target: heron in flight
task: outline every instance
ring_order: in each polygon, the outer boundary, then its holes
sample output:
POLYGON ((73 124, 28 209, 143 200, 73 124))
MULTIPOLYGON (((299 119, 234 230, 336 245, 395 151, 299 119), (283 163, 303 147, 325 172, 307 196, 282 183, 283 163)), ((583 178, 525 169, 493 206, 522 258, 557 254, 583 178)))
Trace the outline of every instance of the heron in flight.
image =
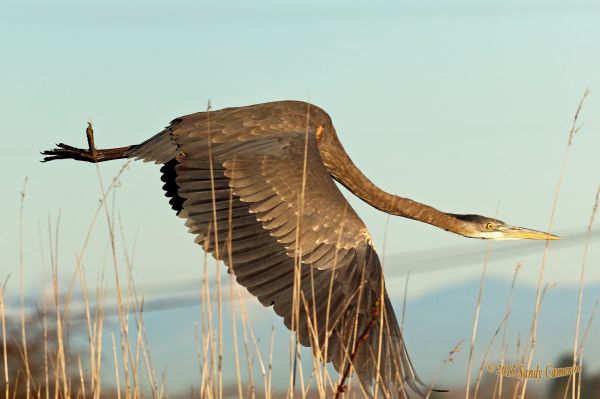
POLYGON ((508 225, 499 220, 478 215, 446 213, 424 204, 386 192, 375 185, 357 168, 341 145, 329 115, 314 105, 298 101, 281 101, 191 114, 174 119, 164 130, 140 144, 110 149, 96 149, 91 124, 87 131, 89 149, 81 149, 62 144, 53 149, 42 152, 45 161, 72 159, 93 163, 128 158, 161 164, 163 187, 173 210, 183 219, 198 244, 228 266, 228 272, 265 306, 273 307, 288 328, 294 330, 301 345, 312 347, 315 356, 325 363, 330 362, 342 376, 353 370, 367 391, 376 386, 386 396, 406 396, 405 385, 422 395, 425 386, 414 370, 384 283, 381 264, 367 227, 349 204, 335 182, 339 183, 368 204, 386 213, 420 221, 466 237, 497 240, 508 239, 554 240, 560 238, 548 233, 508 225))

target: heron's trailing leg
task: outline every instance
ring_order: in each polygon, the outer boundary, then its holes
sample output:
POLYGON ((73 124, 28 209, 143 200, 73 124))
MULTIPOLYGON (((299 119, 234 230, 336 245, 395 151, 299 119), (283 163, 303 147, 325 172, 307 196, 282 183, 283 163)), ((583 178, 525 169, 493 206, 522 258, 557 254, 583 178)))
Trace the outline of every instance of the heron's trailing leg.
POLYGON ((87 150, 74 147, 61 143, 57 144, 57 148, 50 150, 43 151, 41 154, 45 156, 42 162, 45 162, 60 159, 71 159, 94 163, 111 160, 126 158, 127 156, 127 152, 135 146, 131 146, 107 149, 96 149, 94 143, 94 134, 91 122, 88 122, 88 126, 86 129, 86 133, 88 145, 88 149, 87 150))

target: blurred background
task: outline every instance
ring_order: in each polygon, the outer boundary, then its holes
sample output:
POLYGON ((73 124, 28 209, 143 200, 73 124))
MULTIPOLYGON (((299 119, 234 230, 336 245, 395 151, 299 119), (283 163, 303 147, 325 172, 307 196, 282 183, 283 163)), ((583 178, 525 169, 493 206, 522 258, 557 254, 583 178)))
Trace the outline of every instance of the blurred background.
MULTIPOLYGON (((581 340, 600 296, 599 235, 587 232, 600 176, 600 73, 600 6, 594 1, 412 1, 248 2, 234 1, 118 2, 110 0, 99 3, 69 1, 20 3, 6 0, 0 8, 0 116, 4 140, 0 153, 3 194, 0 198, 0 219, 3 224, 0 259, 6 332, 2 333, 19 364, 20 312, 25 313, 33 341, 46 307, 49 329, 56 328, 56 302, 61 304, 72 359, 81 359, 84 373, 90 368, 85 300, 89 297, 89 309, 104 303, 103 344, 101 381, 108 391, 118 388, 112 352, 112 333, 119 353, 122 327, 130 324, 135 347, 139 319, 119 320, 116 270, 127 306, 143 305, 143 334, 157 379, 170 394, 196 394, 203 374, 196 347, 203 347, 201 331, 220 269, 223 288, 223 386, 236 386, 234 331, 238 331, 239 351, 243 351, 241 321, 229 316, 244 307, 256 338, 256 350, 267 364, 272 343, 275 353, 271 374, 273 391, 287 391, 290 381, 289 333, 270 309, 265 309, 241 289, 230 289, 229 277, 203 253, 167 204, 157 165, 132 163, 123 170, 102 209, 99 200, 126 162, 95 165, 70 162, 40 163, 39 152, 59 142, 85 147, 85 125, 92 120, 98 148, 136 144, 155 134, 177 116, 205 110, 209 99, 214 109, 287 99, 310 101, 330 113, 342 143, 359 168, 383 189, 455 213, 474 213, 497 217, 511 224, 547 231, 562 164, 565 168, 551 231, 565 238, 550 245, 540 287, 547 287, 540 311, 534 365, 561 364, 572 355, 582 263, 586 263, 579 330, 581 340), (586 88, 590 90, 577 124, 581 126, 565 159, 572 118, 586 88)), ((504 347, 506 363, 516 363, 529 335, 545 243, 472 241, 413 221, 388 217, 344 192, 370 229, 385 266, 387 284, 397 315, 403 314, 407 346, 421 378, 464 396, 470 340, 486 251, 490 250, 474 352, 471 382, 477 380, 480 364, 500 364, 504 347), (509 306, 510 318, 495 336, 509 306), (444 361, 461 340, 460 350, 444 361), (519 264, 514 290, 509 288, 519 264)), ((600 372, 600 326, 592 319, 584 345, 584 380, 592 387, 600 372)), ((567 380, 532 381, 527 394, 544 396, 567 380)), ((257 380, 262 380, 257 354, 250 356, 257 380)), ((152 378, 140 377, 140 386, 151 392, 152 378)), ((310 352, 305 351, 303 366, 310 373, 310 352)), ((242 365, 242 380, 247 383, 250 365, 242 365)))

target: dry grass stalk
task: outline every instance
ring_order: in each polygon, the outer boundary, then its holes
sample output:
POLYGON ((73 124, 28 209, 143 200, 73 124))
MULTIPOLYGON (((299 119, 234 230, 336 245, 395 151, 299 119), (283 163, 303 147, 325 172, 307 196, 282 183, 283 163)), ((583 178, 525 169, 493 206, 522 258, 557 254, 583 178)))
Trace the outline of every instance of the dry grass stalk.
POLYGON ((124 359, 128 357, 128 361, 124 361, 124 369, 126 373, 126 398, 132 393, 134 398, 140 397, 140 387, 138 371, 138 363, 139 359, 138 354, 134 352, 129 339, 129 317, 131 309, 130 303, 124 304, 123 295, 119 274, 119 264, 117 258, 117 254, 116 241, 114 227, 114 217, 111 217, 106 199, 108 197, 103 182, 98 164, 96 164, 96 169, 101 195, 103 199, 102 203, 106 219, 109 234, 110 252, 113 266, 117 297, 117 310, 120 328, 121 342, 121 348, 124 354, 124 359), (133 390, 127 377, 128 371, 128 362, 131 366, 131 374, 133 390))
MULTIPOLYGON (((241 399, 243 398, 242 382, 241 375, 241 371, 239 357, 240 356, 239 351, 238 344, 236 307, 235 306, 233 287, 235 283, 232 277, 228 280, 230 281, 229 287, 231 320, 232 324, 232 343, 234 350, 234 355, 236 378, 236 383, 238 394, 238 398, 241 399)), ((269 370, 271 370, 271 359, 269 363, 269 370)), ((231 248, 229 248, 229 252, 231 255, 231 248)), ((270 388, 269 386, 268 392, 270 392, 270 388)), ((269 376, 269 383, 270 381, 270 374, 269 376)))
POLYGON ((449 352, 447 358, 441 363, 440 367, 434 376, 426 394, 426 399, 428 399, 434 390, 435 384, 444 367, 449 363, 454 363, 454 355, 461 351, 461 346, 464 340, 461 338, 449 352))
POLYGON ((292 365, 290 376, 290 387, 287 394, 293 399, 295 393, 296 377, 296 371, 300 376, 301 392, 304 392, 304 379, 302 367, 297 367, 298 361, 301 364, 299 343, 297 337, 299 323, 300 319, 301 299, 300 293, 301 289, 302 262, 301 259, 302 249, 300 243, 300 235, 302 227, 302 220, 304 213, 304 203, 306 186, 307 168, 308 145, 310 114, 310 105, 307 103, 305 131, 305 138, 301 190, 298 197, 299 203, 299 207, 296 219, 295 242, 296 242, 294 256, 294 273, 292 301, 292 312, 291 331, 296 331, 296 334, 291 334, 290 339, 290 358, 292 365))
POLYGON ((127 309, 133 308, 133 312, 134 320, 138 334, 135 351, 136 365, 136 371, 138 367, 140 352, 143 358, 148 380, 154 397, 160 396, 157 384, 157 380, 152 363, 152 359, 148 349, 148 338, 144 327, 143 316, 144 303, 142 298, 141 304, 138 298, 133 276, 133 262, 132 262, 135 246, 135 242, 133 247, 131 257, 127 250, 127 244, 121 219, 119 214, 118 220, 122 238, 123 252, 125 262, 128 281, 128 300, 127 309))
MULTIPOLYGON (((583 287, 584 277, 592 228, 598 207, 598 203, 600 194, 600 185, 597 189, 594 203, 587 228, 587 234, 584 249, 581 268, 579 284, 577 309, 576 322, 573 346, 573 366, 578 365, 578 346, 581 311, 583 292, 583 287)), ((576 387, 579 387, 581 383, 581 375, 578 379, 576 374, 573 374, 574 382, 571 386, 572 388, 571 394, 573 399, 579 396, 576 391, 576 387)))
MULTIPOLYGON (((571 148, 575 134, 577 134, 581 127, 577 125, 578 119, 583 107, 583 105, 589 93, 589 89, 586 89, 579 103, 569 132, 567 145, 560 168, 559 176, 552 204, 549 225, 547 231, 551 234, 553 226, 559 195, 563 179, 570 148, 571 148)), ((537 330, 537 324, 540 306, 541 294, 541 288, 543 283, 545 268, 547 260, 550 241, 546 241, 541 265, 536 292, 536 296, 532 321, 529 338, 530 347, 529 354, 527 361, 527 369, 531 367, 536 344, 537 330)), ((526 379, 522 382, 521 399, 525 399, 525 394, 528 381, 526 379)))
POLYGON ((199 375, 201 383, 200 384, 200 388, 199 390, 201 396, 202 394, 204 385, 203 383, 204 379, 203 358, 203 349, 201 349, 200 339, 200 335, 198 333, 198 325, 196 322, 194 325, 194 332, 195 344, 196 354, 200 375, 199 375))
MULTIPOLYGON (((212 312, 212 307, 210 293, 210 287, 208 283, 208 256, 205 252, 203 270, 204 270, 202 294, 202 326, 203 348, 201 365, 202 363, 202 376, 200 393, 201 397, 212 397, 211 387, 212 387, 211 383, 214 379, 212 374, 214 361, 213 355, 214 351, 213 339, 212 312)), ((210 235, 210 225, 209 227, 209 231, 208 235, 210 235)), ((205 241, 205 248, 208 245, 205 241)))
MULTIPOLYGON (((227 257, 231 272, 229 280, 229 294, 230 310, 232 325, 232 332, 234 353, 234 357, 238 398, 243 399, 239 354, 237 331, 237 321, 235 304, 234 300, 233 287, 235 283, 233 275, 235 275, 232 252, 233 218, 233 190, 229 190, 228 222, 228 234, 226 242, 227 257)), ((235 172, 236 163, 234 158, 232 165, 232 172, 235 172)), ((271 358, 269 361, 269 381, 270 383, 271 358)), ((270 387, 267 390, 267 395, 270 395, 270 387)), ((213 198, 215 195, 214 190, 213 192, 213 198)))
MULTIPOLYGON (((90 365, 91 390, 94 398, 99 398, 101 390, 100 383, 100 376, 102 337, 104 317, 104 312, 103 301, 104 295, 101 282, 97 283, 96 296, 96 307, 92 318, 90 310, 90 305, 87 285, 85 277, 85 271, 82 263, 86 252, 100 212, 105 208, 106 200, 111 193, 120 185, 120 178, 129 167, 131 161, 127 161, 119 170, 112 180, 106 191, 100 199, 100 203, 93 214, 80 250, 76 258, 76 273, 78 273, 80 278, 81 291, 83 296, 85 317, 87 323, 90 365)), ((128 382, 128 376, 127 359, 124 359, 124 364, 126 379, 128 382)))
POLYGON ((238 302, 240 304, 243 336, 244 348, 247 365, 248 375, 248 379, 246 397, 255 398, 256 388, 254 378, 253 364, 251 360, 250 348, 248 336, 248 331, 251 327, 251 324, 247 316, 247 312, 244 305, 239 285, 235 286, 238 302))
MULTIPOLYGON (((506 341, 508 333, 509 316, 512 311, 512 300, 517 277, 518 273, 522 266, 522 265, 519 261, 515 267, 514 273, 509 291, 507 307, 505 313, 505 319, 502 338, 502 344, 501 351, 500 364, 504 364, 506 357, 507 341, 506 341)), ((502 399, 503 380, 503 376, 501 372, 497 377, 496 382, 494 389, 494 396, 495 398, 496 388, 497 386, 498 399, 502 399)))
POLYGON ((486 348, 478 373, 478 377, 476 381, 475 387, 474 389, 473 398, 476 399, 478 394, 481 381, 483 374, 484 367, 487 362, 487 360, 490 350, 494 343, 503 325, 505 325, 509 317, 509 313, 506 313, 504 317, 498 326, 495 332, 491 338, 486 348))
POLYGON ((83 398, 87 397, 86 396, 85 384, 83 372, 83 368, 81 362, 81 356, 79 355, 77 356, 78 362, 78 367, 80 380, 81 388, 81 393, 83 398))
POLYGON ((10 399, 10 391, 9 368, 7 352, 7 345, 6 322, 4 300, 4 295, 6 291, 6 285, 8 281, 8 276, 0 289, 0 318, 2 329, 2 338, 3 356, 4 372, 5 394, 5 399, 10 399))
POLYGON ((118 360, 117 356, 116 343, 114 333, 112 333, 111 336, 112 345, 113 353, 113 359, 115 371, 115 379, 117 395, 117 399, 121 399, 120 379, 119 372, 118 360))
MULTIPOLYGON (((597 300, 595 303, 585 329, 584 334, 579 345, 578 362, 578 366, 583 367, 583 353, 585 341, 586 341, 590 331, 592 323, 600 303, 600 300, 597 300)), ((581 378, 578 378, 577 383, 577 398, 581 397, 581 378)))
POLYGON ((490 255, 491 255, 492 241, 487 246, 486 254, 484 260, 483 268, 480 280, 479 290, 477 299, 470 345, 467 368, 467 375, 465 391, 465 398, 468 399, 470 392, 470 383, 471 375, 472 361, 477 333, 478 327, 480 310, 483 293, 483 289, 490 255))
POLYGON ((49 233, 50 251, 52 274, 54 303, 55 307, 56 325, 56 336, 58 344, 58 349, 55 370, 55 397, 58 392, 61 379, 62 377, 63 392, 66 397, 70 395, 65 356, 65 350, 63 326, 63 319, 61 316, 61 306, 59 298, 58 273, 58 234, 60 222, 60 212, 58 213, 56 224, 54 247, 52 244, 51 222, 49 220, 49 233))
POLYGON ((48 360, 49 356, 48 347, 48 332, 47 309, 47 305, 44 299, 43 308, 43 330, 44 352, 44 366, 45 388, 45 395, 46 399, 49 399, 49 371, 48 360))
MULTIPOLYGON (((125 374, 126 390, 126 397, 130 397, 132 390, 129 378, 129 364, 131 364, 131 376, 133 384, 133 394, 135 398, 139 397, 139 388, 137 369, 136 364, 131 346, 129 342, 128 328, 130 307, 124 305, 118 267, 116 244, 113 219, 110 214, 107 204, 108 192, 105 188, 98 163, 96 165, 96 171, 102 200, 101 205, 105 215, 109 236, 110 250, 114 273, 117 297, 117 308, 120 330, 121 349, 123 354, 124 361, 123 365, 125 374)), ((118 184, 116 178, 114 178, 111 186, 118 184)), ((89 129, 92 128, 90 122, 89 129)))
MULTIPOLYGON (((513 395, 513 399, 515 399, 523 393, 524 385, 528 384, 527 383, 528 379, 525 378, 521 379, 517 379, 514 388, 513 395)), ((549 282, 546 283, 541 291, 540 298, 540 307, 546 295, 551 289, 555 288, 557 284, 549 282)), ((531 353, 531 348, 532 342, 530 341, 523 347, 523 351, 520 357, 519 364, 525 364, 525 360, 528 354, 531 353)), ((519 357, 519 346, 517 349, 517 357, 519 357)), ((527 368, 531 368, 528 365, 527 368)))
MULTIPOLYGON (((322 351, 319 354, 320 359, 323 363, 323 380, 327 382, 329 387, 328 392, 333 392, 337 389, 336 386, 328 372, 327 365, 324 357, 328 353, 329 347, 329 341, 332 331, 332 327, 330 327, 331 305, 331 300, 333 293, 334 278, 338 263, 338 252, 336 252, 333 259, 332 270, 329 283, 326 308, 325 321, 325 340, 322 347, 322 351)), ((344 232, 343 226, 341 226, 337 238, 336 245, 340 246, 343 230, 344 232)), ((347 207, 344 207, 344 212, 341 219, 345 219, 347 207)))
POLYGON ((405 286, 404 285, 403 298, 402 310, 401 319, 400 329, 403 333, 404 329, 405 317, 406 313, 407 297, 408 287, 410 276, 410 271, 408 271, 406 275, 405 286))
MULTIPOLYGON (((383 334, 384 328, 380 328, 378 340, 379 344, 377 349, 377 353, 376 374, 376 382, 374 392, 374 397, 376 398, 378 394, 379 385, 380 379, 380 372, 382 352, 383 334)), ((380 289, 379 296, 379 304, 378 315, 376 314, 378 317, 379 326, 384 326, 385 301, 380 299, 385 298, 385 290, 384 275, 385 274, 381 273, 380 289)), ((372 319, 375 320, 375 317, 372 319)))
POLYGON ((222 365, 223 349, 222 334, 223 330, 222 309, 221 275, 220 264, 221 255, 220 252, 218 234, 216 198, 212 149, 211 126, 210 114, 211 108, 211 103, 209 99, 207 106, 206 112, 207 118, 209 168, 210 174, 213 217, 214 241, 214 249, 217 285, 217 307, 218 329, 218 348, 217 371, 217 378, 218 382, 217 389, 217 396, 222 398, 222 365))
MULTIPOLYGON (((94 398, 99 399, 101 394, 101 381, 102 343, 104 319, 105 314, 104 307, 104 296, 105 294, 101 283, 104 279, 103 273, 99 278, 100 283, 97 284, 96 295, 96 307, 94 313, 93 330, 93 334, 91 337, 91 346, 96 356, 95 360, 92 356, 91 363, 94 365, 92 369, 92 379, 94 390, 94 398)), ((86 315, 89 315, 89 303, 86 303, 86 315)), ((84 294, 87 291, 84 285, 84 294)), ((126 360, 124 360, 124 364, 126 364, 126 360)))
POLYGON ((31 372, 29 368, 29 364, 27 342, 25 325, 24 288, 23 284, 24 276, 24 241, 23 237, 24 227, 24 220, 23 222, 25 198, 26 196, 27 176, 24 180, 23 187, 20 194, 21 199, 20 203, 19 218, 19 275, 21 314, 21 340, 22 348, 26 370, 26 393, 27 397, 31 397, 31 372))
POLYGON ((265 396, 267 399, 271 398, 272 380, 273 351, 274 347, 275 335, 275 331, 274 326, 272 326, 271 331, 270 343, 269 348, 269 356, 268 371, 267 384, 266 389, 265 396))

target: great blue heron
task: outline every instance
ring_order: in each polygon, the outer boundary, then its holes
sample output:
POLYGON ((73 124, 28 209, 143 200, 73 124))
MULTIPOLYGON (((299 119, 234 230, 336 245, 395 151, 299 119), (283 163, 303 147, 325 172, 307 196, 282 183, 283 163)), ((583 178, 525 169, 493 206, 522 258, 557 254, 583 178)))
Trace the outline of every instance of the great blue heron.
POLYGON ((404 383, 421 394, 423 384, 416 374, 405 347, 402 335, 384 284, 381 265, 367 228, 336 186, 335 180, 367 203, 384 212, 424 222, 463 236, 484 239, 520 239, 551 240, 559 237, 543 232, 508 225, 499 220, 483 216, 446 213, 412 200, 387 193, 372 183, 353 163, 339 141, 329 115, 314 105, 297 101, 281 101, 191 114, 174 119, 166 129, 141 144, 111 149, 95 149, 91 125, 87 131, 89 148, 85 150, 61 144, 55 149, 43 152, 44 160, 69 159, 91 162, 130 158, 161 164, 163 187, 172 207, 196 236, 195 241, 227 265, 238 281, 265 306, 272 306, 288 328, 295 331, 301 344, 312 347, 314 353, 344 375, 352 368, 367 389, 378 383, 388 393, 404 392, 404 383))

